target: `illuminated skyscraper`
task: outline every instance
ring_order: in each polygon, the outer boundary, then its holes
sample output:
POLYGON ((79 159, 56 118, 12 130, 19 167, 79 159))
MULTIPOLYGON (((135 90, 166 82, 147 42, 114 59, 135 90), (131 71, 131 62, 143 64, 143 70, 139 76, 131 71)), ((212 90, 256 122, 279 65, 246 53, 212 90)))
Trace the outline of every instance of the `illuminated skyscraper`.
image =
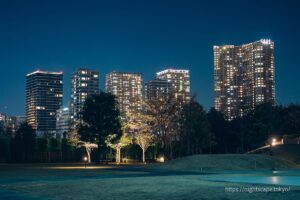
POLYGON ((145 83, 145 99, 148 100, 155 100, 161 98, 165 98, 169 96, 173 95, 173 89, 172 84, 170 81, 158 79, 154 79, 156 80, 147 81, 149 82, 145 83))
POLYGON ((27 120, 28 124, 32 126, 36 131, 38 136, 50 135, 54 135, 56 131, 56 110, 60 108, 62 104, 63 96, 63 72, 55 72, 39 71, 40 70, 27 74, 26 79, 26 112, 27 120))
POLYGON ((190 100, 190 77, 189 70, 181 70, 171 69, 167 69, 157 73, 157 79, 159 79, 167 81, 171 83, 172 83, 172 88, 175 99, 183 102, 184 103, 188 103, 190 100))
POLYGON ((71 110, 71 114, 72 120, 80 120, 81 118, 81 114, 84 103, 86 99, 89 95, 96 94, 99 92, 99 72, 87 69, 80 69, 75 72, 74 72, 72 77, 71 80, 71 104, 70 106, 71 110))
POLYGON ((245 115, 257 105, 268 102, 275 104, 275 78, 274 65, 274 43, 268 39, 261 39, 261 40, 251 43, 238 46, 230 45, 218 46, 214 46, 214 82, 215 104, 215 109, 223 113, 229 121, 236 117, 241 117, 245 115))
POLYGON ((116 96, 119 106, 121 117, 124 121, 128 115, 128 114, 133 113, 140 112, 142 107, 142 81, 141 74, 137 73, 112 72, 106 75, 106 92, 108 92, 116 96))

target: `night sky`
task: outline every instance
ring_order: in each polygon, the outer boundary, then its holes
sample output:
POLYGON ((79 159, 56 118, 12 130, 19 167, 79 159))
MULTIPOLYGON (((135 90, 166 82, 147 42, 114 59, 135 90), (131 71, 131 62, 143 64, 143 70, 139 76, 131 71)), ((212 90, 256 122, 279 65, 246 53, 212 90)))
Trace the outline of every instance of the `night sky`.
POLYGON ((1 93, 0 102, 0 111, 13 115, 25 115, 25 74, 37 69, 64 72, 64 105, 68 104, 70 88, 70 74, 79 67, 86 67, 100 71, 100 88, 104 89, 104 75, 113 70, 133 72, 141 72, 145 81, 155 78, 155 73, 168 67, 189 69, 191 73, 191 87, 192 93, 197 94, 200 102, 207 109, 213 106, 213 45, 232 44, 238 45, 251 42, 263 38, 271 38, 275 43, 276 95, 277 103, 282 104, 300 102, 300 68, 299 64, 300 30, 300 4, 295 1, 252 1, 224 1, 192 1, 184 0, 180 1, 152 0, 90 1, 86 0, 76 1, 50 0, 22 1, 0 0, 0 89, 1 93))

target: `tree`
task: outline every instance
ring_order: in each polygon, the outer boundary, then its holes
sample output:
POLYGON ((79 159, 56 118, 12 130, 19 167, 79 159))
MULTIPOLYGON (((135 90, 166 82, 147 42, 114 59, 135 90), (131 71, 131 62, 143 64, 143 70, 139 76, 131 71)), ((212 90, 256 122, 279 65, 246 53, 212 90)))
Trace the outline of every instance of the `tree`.
POLYGON ((153 145, 155 137, 154 136, 151 124, 152 121, 153 123, 153 118, 150 116, 145 114, 139 113, 138 113, 133 116, 130 116, 129 119, 128 123, 126 125, 124 130, 129 129, 129 131, 133 136, 135 140, 135 142, 142 150, 142 162, 145 163, 145 153, 150 146, 153 145))
POLYGON ((117 106, 117 102, 114 95, 109 93, 101 92, 98 94, 89 96, 86 100, 83 107, 82 118, 82 122, 79 128, 79 133, 80 141, 86 142, 88 144, 97 144, 99 149, 99 156, 100 154, 100 147, 105 146, 105 138, 110 134, 115 134, 119 137, 121 134, 121 125, 119 115, 119 110, 117 106))
POLYGON ((283 110, 281 107, 281 110, 277 109, 281 113, 277 115, 280 117, 280 121, 273 126, 280 124, 282 125, 281 130, 282 135, 287 134, 293 135, 296 134, 300 134, 300 105, 298 104, 290 104, 290 105, 286 107, 283 110))
POLYGON ((59 139, 54 138, 50 138, 49 144, 49 148, 50 152, 58 152, 62 149, 60 147, 60 143, 59 139))
POLYGON ((174 96, 170 95, 166 95, 159 98, 153 99, 149 99, 144 102, 144 106, 145 114, 150 116, 154 119, 151 123, 154 132, 161 143, 162 147, 163 147, 165 156, 169 159, 173 159, 173 142, 177 139, 178 121, 178 116, 180 109, 180 103, 176 100, 174 96))
POLYGON ((150 146, 153 145, 154 137, 154 135, 145 127, 141 127, 137 133, 135 134, 135 138, 136 144, 138 144, 142 150, 142 162, 145 163, 145 153, 150 146))
POLYGON ((86 151, 87 158, 87 162, 90 163, 91 163, 91 153, 92 149, 98 148, 98 145, 94 143, 80 141, 77 145, 77 147, 84 147, 86 151))
POLYGON ((72 147, 69 142, 67 138, 66 140, 65 136, 62 140, 61 138, 61 151, 64 152, 68 152, 72 150, 72 147))
POLYGON ((121 150, 122 148, 127 146, 131 144, 132 144, 132 137, 128 136, 127 134, 123 134, 122 137, 118 139, 118 135, 116 134, 112 134, 108 135, 105 141, 106 145, 110 147, 116 151, 116 162, 117 164, 121 163, 121 150))
POLYGON ((235 147, 234 138, 230 131, 229 130, 229 124, 226 120, 223 114, 219 112, 213 108, 211 108, 207 114, 207 118, 210 126, 210 129, 215 136, 216 145, 214 148, 214 152, 217 153, 226 153, 231 152, 232 147, 236 148, 235 147))
POLYGON ((80 129, 82 135, 89 134, 83 131, 87 131, 87 130, 83 128, 79 128, 77 127, 81 125, 77 123, 74 124, 73 124, 68 136, 69 142, 70 145, 76 147, 74 148, 79 148, 84 147, 84 148, 86 152, 87 158, 87 162, 90 163, 91 163, 91 153, 92 149, 98 148, 98 144, 85 141, 82 141, 80 138, 79 132, 78 129, 80 129))
POLYGON ((21 124, 20 128, 16 131, 16 134, 15 139, 20 141, 21 146, 17 147, 20 148, 25 152, 33 152, 35 148, 35 142, 36 134, 34 129, 26 122, 22 124, 21 124))
POLYGON ((246 139, 246 146, 247 144, 246 150, 249 150, 260 147, 266 144, 267 140, 274 135, 277 135, 273 125, 274 125, 273 122, 276 115, 275 112, 274 106, 270 103, 264 103, 266 104, 261 104, 255 107, 255 109, 247 114, 243 119, 244 130, 246 139))
POLYGON ((48 139, 46 138, 37 138, 36 142, 37 144, 37 151, 40 152, 47 152, 48 148, 48 139))
POLYGON ((215 138, 210 128, 209 121, 208 121, 206 113, 201 105, 193 98, 192 98, 190 102, 184 106, 182 111, 180 120, 181 128, 181 150, 184 155, 189 155, 203 153, 203 150, 207 149, 211 150, 212 146, 215 145, 215 138))

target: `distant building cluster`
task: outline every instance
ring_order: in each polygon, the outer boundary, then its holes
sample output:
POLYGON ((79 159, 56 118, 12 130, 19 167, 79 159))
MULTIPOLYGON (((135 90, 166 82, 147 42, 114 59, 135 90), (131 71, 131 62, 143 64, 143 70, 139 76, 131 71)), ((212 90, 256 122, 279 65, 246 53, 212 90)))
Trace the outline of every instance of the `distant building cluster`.
POLYGON ((237 117, 243 117, 250 111, 254 109, 257 105, 268 102, 275 104, 275 79, 274 56, 274 43, 268 39, 261 39, 261 40, 239 46, 230 45, 214 46, 214 79, 215 109, 223 113, 228 120, 231 120, 237 117))
POLYGON ((6 132, 7 133, 14 135, 17 130, 20 126, 20 125, 26 121, 26 116, 10 116, 6 114, 2 113, 0 113, 0 129, 6 132))
MULTIPOLYGON (((214 101, 215 109, 223 113, 228 121, 238 117, 242 117, 255 108, 259 104, 268 102, 275 105, 275 78, 274 55, 274 43, 268 39, 261 39, 261 40, 239 46, 230 45, 214 46, 214 101)), ((26 118, 21 116, 9 116, 0 113, 0 125, 1 129, 10 130, 13 134, 25 119, 37 132, 37 136, 65 137, 71 126, 75 122, 83 120, 81 115, 85 100, 91 95, 99 93, 99 79, 100 75, 98 71, 82 68, 73 73, 71 79, 71 93, 69 102, 67 106, 63 106, 63 72, 35 71, 26 75, 26 118)), ((167 69, 156 73, 156 77, 152 80, 145 82, 143 91, 143 82, 141 73, 118 72, 116 71, 106 74, 105 79, 105 90, 116 97, 120 111, 121 120, 126 120, 131 113, 136 113, 142 110, 143 104, 143 100, 152 100, 165 98, 171 96, 180 102, 187 103, 190 101, 190 74, 189 70, 176 69, 167 69)))
MULTIPOLYGON (((27 74, 26 79, 26 111, 27 121, 37 132, 39 137, 40 136, 65 137, 69 131, 73 123, 82 120, 81 114, 85 100, 88 96, 99 93, 99 72, 93 70, 81 68, 74 72, 71 78, 71 92, 69 106, 63 107, 63 72, 57 72, 37 71, 27 74)), ((143 88, 142 75, 139 73, 119 72, 113 71, 105 76, 105 90, 116 97, 120 111, 121 120, 126 121, 130 113, 136 113, 142 111, 142 102, 144 98, 151 99, 159 98, 162 95, 172 95, 177 99, 187 103, 190 99, 190 76, 188 70, 168 69, 157 73, 157 78, 145 83, 145 97, 143 97, 143 88)))

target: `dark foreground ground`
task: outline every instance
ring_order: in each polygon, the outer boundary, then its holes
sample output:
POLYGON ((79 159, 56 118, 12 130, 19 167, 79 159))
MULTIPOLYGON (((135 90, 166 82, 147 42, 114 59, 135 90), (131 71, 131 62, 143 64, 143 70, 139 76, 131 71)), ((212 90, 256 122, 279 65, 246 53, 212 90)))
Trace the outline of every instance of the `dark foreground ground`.
POLYGON ((75 199, 118 199, 147 200, 152 199, 163 200, 184 199, 188 200, 199 199, 224 199, 222 200, 235 199, 243 200, 252 199, 300 199, 300 185, 284 185, 280 186, 280 176, 298 178, 300 174, 298 170, 275 172, 269 170, 231 171, 203 173, 197 172, 171 171, 150 167, 133 166, 93 165, 89 166, 85 169, 83 164, 46 164, 10 165, 4 164, 0 166, 0 199, 20 199, 24 200, 41 199, 58 199, 62 200, 75 199), (264 184, 252 184, 244 183, 224 182, 223 178, 232 178, 255 177, 257 176, 270 178, 272 185, 264 184), (280 190, 279 186, 284 189, 278 192, 273 190, 280 190), (255 191, 255 188, 261 191, 255 191))

